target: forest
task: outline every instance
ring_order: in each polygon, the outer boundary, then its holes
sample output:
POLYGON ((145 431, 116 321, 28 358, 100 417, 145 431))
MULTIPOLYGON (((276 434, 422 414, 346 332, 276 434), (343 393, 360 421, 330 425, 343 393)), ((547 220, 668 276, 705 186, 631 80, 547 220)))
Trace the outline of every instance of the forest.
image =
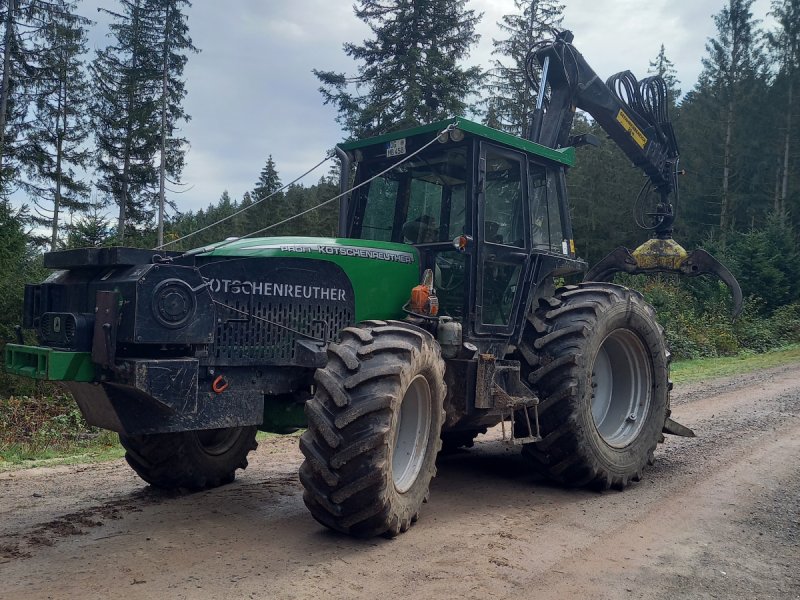
MULTIPOLYGON (((114 10, 101 8, 111 23, 108 46, 89 52, 86 36, 95 23, 79 15, 80 0, 2 0, 2 84, 0 95, 0 344, 13 339, 20 320, 24 284, 45 278, 41 255, 48 250, 109 245, 189 249, 253 231, 255 223, 269 235, 336 235, 337 202, 309 210, 338 194, 338 166, 331 160, 314 185, 285 181, 271 155, 250 190, 237 199, 220 189, 220 200, 199 211, 183 211, 168 186, 180 183, 189 141, 182 136, 188 82, 183 70, 198 50, 190 39, 189 0, 118 0, 114 10)), ((670 277, 620 279, 643 292, 657 310, 676 358, 754 353, 800 341, 800 178, 798 108, 800 92, 800 0, 772 0, 768 28, 753 16, 753 0, 719 0, 715 36, 708 40, 698 82, 680 81, 664 44, 650 62, 649 73, 663 76, 669 87, 670 112, 681 151, 683 170, 675 237, 686 249, 707 248, 732 270, 741 283, 746 299, 744 316, 731 322, 728 291, 716 281, 679 281, 670 277)), ((371 38, 343 43, 343 52, 353 61, 350 73, 314 69, 320 88, 320 103, 335 107, 345 141, 462 115, 519 136, 525 131, 536 98, 523 73, 528 48, 562 27, 564 6, 556 0, 515 0, 515 11, 502 17, 490 65, 467 66, 481 15, 465 0, 356 0, 353 17, 370 26, 371 38)), ((571 215, 579 255, 592 264, 620 244, 633 249, 648 236, 633 223, 632 208, 643 178, 589 117, 578 114, 576 131, 596 134, 601 146, 577 149, 577 163, 568 176, 571 215)), ((25 384, 0 373, 0 398, 33 392, 25 384)))

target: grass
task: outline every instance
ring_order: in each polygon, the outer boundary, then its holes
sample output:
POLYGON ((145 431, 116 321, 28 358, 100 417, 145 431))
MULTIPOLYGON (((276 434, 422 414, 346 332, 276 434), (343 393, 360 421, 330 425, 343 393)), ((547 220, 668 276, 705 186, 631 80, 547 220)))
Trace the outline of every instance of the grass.
POLYGON ((672 380, 676 383, 688 383, 712 378, 723 377, 775 367, 800 361, 800 344, 795 344, 781 349, 759 354, 749 353, 742 353, 732 357, 705 358, 675 362, 672 366, 671 373, 672 380))
MULTIPOLYGON (((65 431, 52 431, 49 436, 38 436, 36 443, 17 442, 13 443, 0 443, 0 472, 35 467, 91 463, 119 459, 125 454, 114 432, 103 431, 88 439, 77 439, 74 424, 70 428, 71 436, 64 435, 65 431)), ((800 343, 781 349, 760 354, 746 353, 731 357, 707 358, 675 362, 672 366, 672 380, 677 383, 688 383, 775 367, 800 361, 800 343)), ((259 441, 277 437, 277 434, 259 432, 257 437, 259 441)), ((24 409, 24 402, 18 406, 24 409)))
POLYGON ((92 463, 106 461, 120 458, 124 455, 124 451, 120 445, 115 432, 103 431, 98 436, 91 439, 78 441, 61 441, 49 444, 38 443, 34 445, 27 443, 17 443, 6 445, 0 445, 0 472, 37 467, 92 463))
MULTIPOLYGON (((39 467, 92 463, 108 461, 124 457, 124 449, 120 444, 116 433, 109 431, 102 431, 98 436, 88 440, 76 441, 60 441, 51 445, 18 443, 7 445, 0 444, 0 472, 39 467)), ((256 440, 260 441, 278 437, 285 437, 283 435, 265 432, 258 432, 256 440)), ((290 434, 294 437, 298 437, 299 433, 290 434)))

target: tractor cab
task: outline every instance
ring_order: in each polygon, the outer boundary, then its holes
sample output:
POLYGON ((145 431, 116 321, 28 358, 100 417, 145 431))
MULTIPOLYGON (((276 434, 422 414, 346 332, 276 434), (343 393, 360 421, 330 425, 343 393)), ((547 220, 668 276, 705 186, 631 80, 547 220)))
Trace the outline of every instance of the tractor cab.
MULTIPOLYGON (((342 237, 412 244, 420 253, 422 270, 432 269, 440 314, 463 322, 465 337, 508 339, 519 329, 532 289, 538 290, 540 282, 552 280, 552 275, 585 270, 584 262, 576 260, 563 174, 574 161, 573 148, 554 150, 461 118, 340 145, 347 160, 356 163, 354 190, 341 210, 340 233, 342 237)), ((344 174, 351 171, 345 163, 344 174)))

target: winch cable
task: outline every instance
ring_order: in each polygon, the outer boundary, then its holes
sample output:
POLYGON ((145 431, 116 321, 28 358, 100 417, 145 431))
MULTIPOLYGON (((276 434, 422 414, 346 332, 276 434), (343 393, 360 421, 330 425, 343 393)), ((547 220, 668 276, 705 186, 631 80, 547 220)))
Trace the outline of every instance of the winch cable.
POLYGON ((335 156, 331 150, 325 158, 296 178, 268 195, 233 213, 210 224, 176 239, 172 240, 154 248, 156 250, 163 249, 171 245, 186 239, 211 228, 237 216, 280 193, 296 183, 321 166, 335 156))
MULTIPOLYGON (((443 135, 447 134, 458 126, 458 122, 456 120, 440 132, 429 142, 383 171, 342 193, 309 209, 262 229, 233 240, 226 241, 221 244, 193 250, 185 254, 195 254, 220 248, 237 240, 252 236, 285 223, 293 219, 308 213, 315 209, 330 203, 384 175, 401 164, 409 160, 433 144, 443 135)), ((324 342, 327 341, 297 330, 282 324, 231 306, 218 300, 212 299, 215 304, 249 318, 267 323, 316 341, 324 342)))
POLYGON ((221 243, 190 251, 191 254, 197 254, 208 251, 217 250, 240 240, 254 236, 277 227, 331 203, 356 190, 368 184, 406 162, 433 144, 443 135, 447 134, 458 126, 458 122, 454 121, 424 145, 387 168, 366 180, 352 187, 346 191, 316 205, 271 225, 249 233, 240 237, 228 240, 221 243))

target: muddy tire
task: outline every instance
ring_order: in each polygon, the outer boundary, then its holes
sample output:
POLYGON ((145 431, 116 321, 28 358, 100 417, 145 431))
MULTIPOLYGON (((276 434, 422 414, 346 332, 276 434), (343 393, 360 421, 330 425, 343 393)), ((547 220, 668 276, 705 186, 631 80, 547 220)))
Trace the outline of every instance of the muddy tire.
POLYGON ((430 481, 435 474, 435 458, 441 446, 440 433, 444 417, 443 402, 445 394, 444 365, 438 345, 429 333, 410 324, 394 321, 370 321, 342 330, 340 343, 329 344, 327 366, 316 371, 317 392, 305 405, 309 429, 300 437, 300 448, 306 458, 300 469, 300 479, 304 489, 304 502, 316 520, 332 529, 360 537, 383 535, 391 537, 407 530, 417 519, 421 505, 428 499, 430 481))
POLYGON ((539 412, 543 441, 523 446, 523 453, 538 471, 565 485, 623 489, 630 481, 638 481, 645 466, 652 463, 654 450, 662 437, 662 428, 669 413, 669 354, 661 327, 656 323, 654 311, 637 292, 611 284, 590 282, 558 289, 554 297, 542 302, 529 317, 518 351, 526 378, 540 398, 539 412))
POLYGON ((125 460, 143 480, 156 487, 169 490, 180 489, 195 491, 216 487, 234 481, 236 469, 246 469, 248 453, 257 448, 256 435, 258 427, 248 426, 220 429, 134 436, 119 435, 120 441, 126 451, 125 460))

